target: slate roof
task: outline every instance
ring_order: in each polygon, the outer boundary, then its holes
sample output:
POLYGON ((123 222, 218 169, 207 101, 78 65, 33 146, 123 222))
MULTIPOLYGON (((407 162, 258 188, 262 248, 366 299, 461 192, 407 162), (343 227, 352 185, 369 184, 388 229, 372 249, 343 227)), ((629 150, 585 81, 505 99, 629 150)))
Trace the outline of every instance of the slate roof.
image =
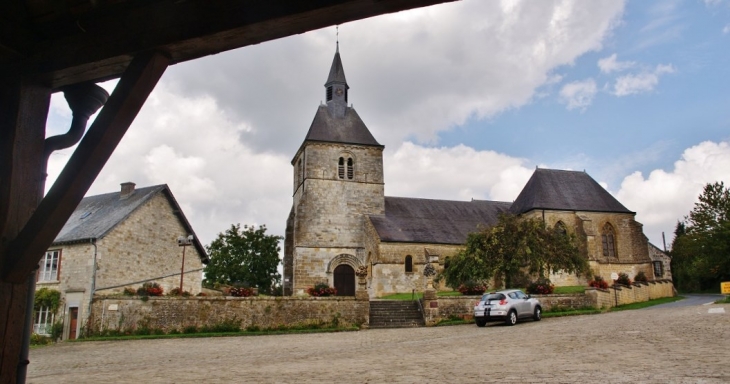
POLYGON ((207 262, 208 256, 189 223, 183 214, 167 185, 159 185, 135 189, 131 195, 125 198, 120 198, 121 193, 117 192, 85 197, 80 203, 54 240, 53 245, 69 244, 100 239, 105 236, 134 212, 158 193, 163 193, 169 200, 175 213, 180 219, 187 232, 194 235, 194 245, 203 257, 203 261, 207 262))
POLYGON ((326 86, 331 83, 344 83, 346 86, 347 84, 343 67, 339 51, 339 46, 337 46, 336 52, 334 57, 328 77, 327 81, 324 86, 326 86))
POLYGON ((537 169, 512 205, 510 211, 515 214, 520 214, 539 209, 624 213, 632 213, 585 172, 544 169, 537 169))
POLYGON ((484 201, 454 201, 412 198, 392 197, 385 197, 385 215, 369 215, 370 220, 382 241, 387 242, 402 242, 448 244, 465 244, 468 234, 477 231, 480 226, 489 226, 497 223, 498 215, 509 210, 510 203, 506 202, 484 201))
POLYGON ((347 106, 344 118, 338 118, 330 115, 327 106, 321 104, 318 109, 304 142, 311 141, 352 144, 383 147, 375 139, 355 110, 347 106))

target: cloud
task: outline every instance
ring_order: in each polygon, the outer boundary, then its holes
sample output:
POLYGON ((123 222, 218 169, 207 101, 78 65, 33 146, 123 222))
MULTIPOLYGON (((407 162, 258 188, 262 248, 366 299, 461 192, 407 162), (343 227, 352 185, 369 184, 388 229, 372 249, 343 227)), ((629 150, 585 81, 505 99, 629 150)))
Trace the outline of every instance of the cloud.
MULTIPOLYGON (((624 2, 608 0, 587 3, 578 1, 502 2, 473 0, 438 5, 340 25, 340 50, 350 89, 350 100, 379 141, 387 146, 398 145, 405 140, 433 144, 439 133, 460 125, 473 118, 487 118, 531 102, 539 87, 554 80, 552 73, 558 67, 569 65, 586 52, 600 50, 606 36, 610 34, 623 12, 624 2)), ((210 94, 231 117, 248 122, 252 131, 241 134, 241 140, 260 150, 274 151, 289 156, 300 145, 320 101, 324 99, 324 86, 334 52, 335 28, 328 28, 173 66, 165 76, 181 93, 193 95, 210 94)))
POLYGON ((644 72, 637 74, 630 74, 617 78, 614 84, 613 95, 620 97, 635 94, 653 91, 659 82, 659 76, 676 72, 676 69, 671 65, 663 65, 659 64, 652 72, 644 72))
POLYGON ((592 78, 581 81, 572 82, 563 86, 560 92, 560 97, 563 103, 567 103, 567 109, 570 110, 578 108, 584 110, 589 106, 590 106, 594 97, 597 92, 597 87, 595 82, 592 78))
POLYGON ((627 61, 621 62, 617 61, 617 54, 614 53, 610 56, 599 60, 598 65, 602 73, 607 73, 616 72, 625 70, 634 66, 636 62, 627 61))
POLYGON ((726 34, 730 33, 730 24, 726 25, 722 30, 723 34, 726 34))
POLYGON ((387 149, 384 157, 385 187, 385 195, 453 200, 486 200, 513 201, 517 196, 533 172, 523 165, 526 160, 491 151, 479 151, 464 145, 449 147, 429 148, 406 141, 391 154, 387 149))
POLYGON ((667 232, 667 242, 670 243, 676 222, 683 219, 690 212, 706 184, 722 180, 726 185, 730 184, 730 168, 726 165, 730 163, 730 142, 716 142, 706 141, 686 149, 679 160, 674 163, 674 168, 670 171, 658 169, 651 172, 646 178, 639 172, 635 172, 624 178, 616 196, 628 209, 637 212, 637 220, 644 224, 644 232, 654 244, 661 246, 661 232, 667 232))

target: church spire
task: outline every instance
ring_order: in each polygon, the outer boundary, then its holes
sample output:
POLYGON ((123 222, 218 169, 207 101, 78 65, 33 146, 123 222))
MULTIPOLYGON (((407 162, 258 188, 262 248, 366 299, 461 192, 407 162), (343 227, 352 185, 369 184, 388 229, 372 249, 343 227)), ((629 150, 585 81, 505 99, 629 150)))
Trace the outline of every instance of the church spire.
POLYGON ((339 42, 337 42, 335 55, 332 63, 327 81, 325 84, 327 105, 330 114, 334 117, 344 117, 345 112, 347 107, 349 87, 346 80, 339 50, 339 42))

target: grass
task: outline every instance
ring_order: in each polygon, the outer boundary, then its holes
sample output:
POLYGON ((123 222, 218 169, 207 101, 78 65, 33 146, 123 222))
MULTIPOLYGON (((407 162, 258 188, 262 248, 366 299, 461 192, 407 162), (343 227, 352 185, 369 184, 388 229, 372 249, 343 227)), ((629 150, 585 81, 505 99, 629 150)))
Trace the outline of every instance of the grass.
POLYGON ((730 304, 730 295, 729 295, 727 296, 726 296, 722 299, 715 301, 715 304, 730 304))
POLYGON ((644 302, 640 302, 622 305, 616 307, 612 307, 609 311, 614 311, 631 310, 640 309, 662 304, 669 303, 677 301, 684 299, 684 296, 676 296, 674 297, 668 297, 651 300, 644 302))
POLYGON ((555 287, 554 290, 553 294, 577 294, 584 293, 585 291, 585 287, 583 286, 561 286, 559 287, 555 287))
POLYGON ((349 327, 345 328, 341 327, 333 328, 301 329, 267 330, 253 331, 228 332, 208 333, 187 333, 171 334, 149 335, 101 336, 103 337, 90 337, 67 341, 72 342, 101 341, 134 340, 161 339, 186 338, 230 337, 243 336, 276 335, 281 334, 326 333, 356 331, 360 329, 357 327, 349 327))

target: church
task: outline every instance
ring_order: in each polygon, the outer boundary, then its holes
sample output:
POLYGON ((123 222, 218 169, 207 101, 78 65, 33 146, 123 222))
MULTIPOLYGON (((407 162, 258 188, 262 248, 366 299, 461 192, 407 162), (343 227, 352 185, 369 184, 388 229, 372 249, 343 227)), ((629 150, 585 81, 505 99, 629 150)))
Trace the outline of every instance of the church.
MULTIPOLYGON (((337 288, 337 295, 352 296, 355 292, 355 271, 366 267, 368 293, 372 299, 393 293, 419 291, 425 287, 424 267, 429 263, 441 271, 448 259, 462 248, 469 233, 477 231, 479 227, 494 225, 501 213, 540 218, 549 226, 561 226, 575 235, 595 274, 608 281, 619 272, 626 273, 632 278, 642 270, 649 279, 670 278, 668 257, 648 242, 640 222, 635 221, 635 213, 626 208, 585 172, 544 169, 536 170, 514 202, 482 201, 456 201, 385 196, 383 170, 383 145, 378 143, 356 111, 348 103, 349 90, 338 47, 325 84, 326 103, 319 106, 304 140, 293 158, 293 203, 287 222, 284 249, 284 294, 301 295, 319 282, 337 288)), ((555 285, 586 285, 587 279, 565 274, 549 276, 555 285)))

